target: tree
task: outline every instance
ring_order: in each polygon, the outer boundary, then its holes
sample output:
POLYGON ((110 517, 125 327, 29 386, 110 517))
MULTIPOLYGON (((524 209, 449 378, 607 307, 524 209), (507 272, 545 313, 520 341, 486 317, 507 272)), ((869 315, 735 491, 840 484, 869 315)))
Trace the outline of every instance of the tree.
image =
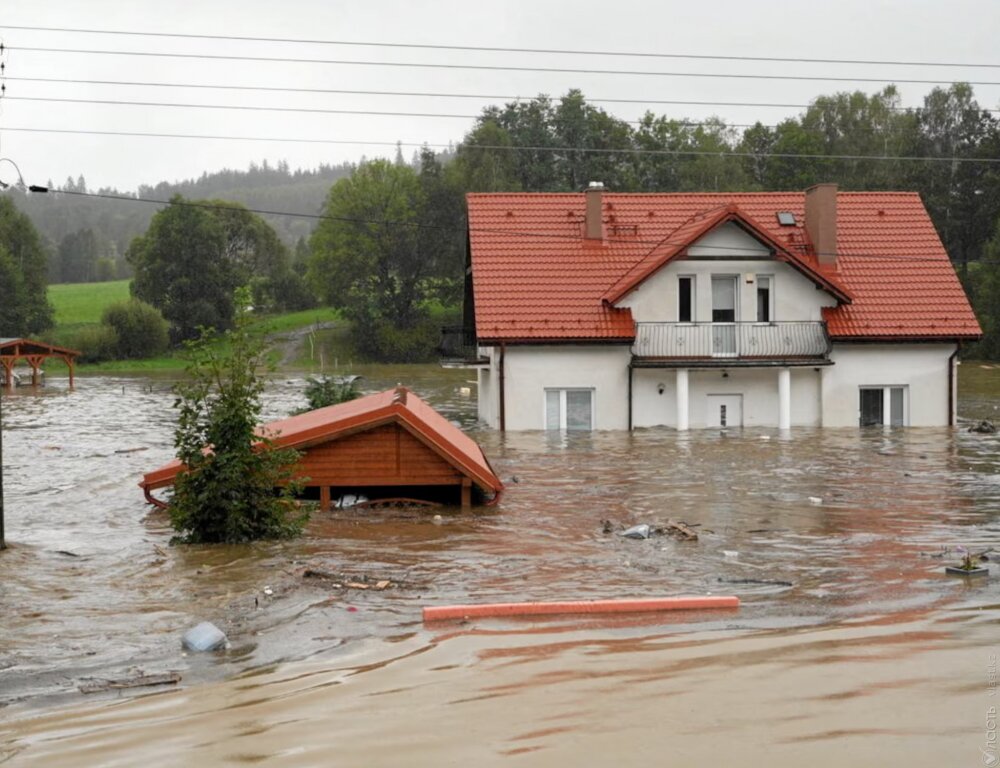
POLYGON ((578 147, 584 151, 565 150, 556 155, 557 181, 561 189, 578 191, 586 187, 589 181, 601 181, 611 189, 622 190, 634 186, 632 158, 633 132, 630 125, 587 103, 579 90, 571 89, 559 102, 552 113, 551 131, 555 145, 563 148, 578 147), (624 150, 621 154, 609 150, 624 150))
POLYGON ((981 359, 1000 359, 1000 217, 994 220, 993 236, 984 245, 982 259, 970 267, 965 282, 978 318, 983 330, 983 338, 969 349, 968 356, 981 359))
MULTIPOLYGON (((984 244, 989 240, 1000 209, 1000 177, 995 165, 983 163, 931 161, 914 165, 907 187, 919 189, 952 260, 964 265, 979 258, 984 244)), ((956 83, 946 89, 937 88, 925 97, 924 106, 917 111, 919 134, 916 155, 970 159, 996 157, 1000 147, 1000 123, 989 111, 982 109, 974 99, 972 89, 967 83, 956 83)))
POLYGON ((464 272, 466 219, 464 195, 459 180, 453 170, 442 165, 435 153, 423 146, 418 157, 419 167, 418 179, 423 198, 423 209, 420 214, 422 247, 425 253, 432 254, 436 263, 435 268, 436 278, 433 283, 433 293, 445 306, 460 303, 464 284, 462 277, 464 272))
POLYGON ((232 295, 236 287, 253 283, 256 299, 270 308, 301 307, 310 303, 312 297, 289 268, 287 250, 274 231, 263 219, 239 204, 219 200, 191 202, 175 195, 169 207, 155 214, 145 235, 135 239, 129 248, 127 259, 135 271, 132 294, 160 309, 171 324, 171 336, 174 343, 194 338, 201 326, 224 330, 232 326, 233 315, 232 295))
POLYGON ((426 200, 417 175, 411 168, 379 160, 361 165, 350 178, 339 180, 331 189, 324 211, 326 218, 317 226, 311 241, 310 277, 325 302, 340 309, 353 324, 354 338, 362 352, 377 357, 410 360, 428 356, 436 339, 425 301, 432 295, 432 279, 442 275, 439 254, 434 251, 422 217, 426 212, 426 200))
POLYGON ((517 177, 516 150, 510 148, 513 144, 510 134, 503 128, 498 125, 493 116, 484 116, 480 118, 478 125, 465 138, 458 148, 455 162, 464 190, 473 192, 521 191, 521 185, 517 177))
POLYGON ((301 456, 296 450, 277 448, 271 439, 256 432, 261 412, 264 381, 257 373, 264 363, 266 351, 261 341, 249 333, 249 292, 242 288, 235 299, 238 310, 234 328, 219 339, 207 332, 189 345, 188 381, 175 389, 179 414, 175 437, 176 455, 186 468, 176 479, 170 510, 171 522, 181 541, 190 543, 239 542, 292 537, 300 533, 308 516, 296 506, 295 495, 301 486, 294 480, 294 470, 301 456))
POLYGON ((232 297, 238 283, 237 272, 229 261, 224 258, 226 236, 222 225, 207 209, 186 202, 179 196, 174 196, 170 205, 155 215, 145 235, 136 238, 129 247, 127 258, 136 272, 131 287, 132 295, 160 309, 171 325, 171 339, 176 343, 195 338, 202 327, 223 330, 231 326, 234 312, 232 297))
POLYGON ((66 283, 77 283, 94 281, 96 277, 96 266, 99 256, 97 237, 92 229, 88 228, 66 235, 60 242, 57 252, 56 267, 53 276, 57 282, 66 283))
POLYGON ((54 311, 47 298, 47 256, 37 232, 28 217, 19 211, 7 196, 0 198, 0 337, 27 336, 40 332, 52 326, 54 311))

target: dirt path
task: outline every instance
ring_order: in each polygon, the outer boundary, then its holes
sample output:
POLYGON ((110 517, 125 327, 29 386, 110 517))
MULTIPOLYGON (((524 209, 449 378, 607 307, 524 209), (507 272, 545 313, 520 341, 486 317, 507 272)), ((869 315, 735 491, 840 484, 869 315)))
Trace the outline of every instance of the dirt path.
POLYGON ((310 335, 318 331, 331 329, 338 326, 337 321, 326 321, 272 336, 270 340, 281 355, 277 365, 282 368, 289 366, 300 356, 303 345, 307 342, 310 335))

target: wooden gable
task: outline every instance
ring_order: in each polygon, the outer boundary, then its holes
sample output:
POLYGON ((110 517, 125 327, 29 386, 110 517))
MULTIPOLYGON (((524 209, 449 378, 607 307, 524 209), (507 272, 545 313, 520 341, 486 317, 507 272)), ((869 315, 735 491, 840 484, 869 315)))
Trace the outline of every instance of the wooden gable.
POLYGON ((389 423, 307 448, 299 469, 300 475, 310 478, 305 482, 309 486, 382 486, 449 485, 461 483, 463 475, 449 462, 398 423, 389 423))

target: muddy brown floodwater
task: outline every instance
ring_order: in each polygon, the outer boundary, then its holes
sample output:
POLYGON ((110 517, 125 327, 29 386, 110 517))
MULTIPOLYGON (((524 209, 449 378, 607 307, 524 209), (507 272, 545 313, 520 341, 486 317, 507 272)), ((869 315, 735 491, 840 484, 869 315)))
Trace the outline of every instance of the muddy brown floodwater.
MULTIPOLYGON (((1000 568, 978 581, 943 576, 953 548, 1000 549, 1000 439, 959 429, 839 430, 644 431, 577 435, 475 431, 475 401, 461 395, 469 372, 412 366, 361 369, 370 391, 404 382, 477 437, 508 487, 500 506, 473 514, 441 509, 443 519, 406 511, 317 513, 299 541, 236 547, 171 547, 167 517, 145 505, 136 483, 143 472, 171 458, 173 419, 169 379, 84 377, 70 394, 56 381, 38 393, 19 391, 2 400, 8 549, 0 557, 0 762, 12 765, 487 765, 737 765, 985 765, 994 753, 1000 620, 1000 568), (738 594, 739 611, 547 620, 485 620, 424 626, 419 617, 423 605, 500 600, 638 597, 689 594, 738 594), (139 671, 181 673, 179 690, 139 689, 84 696, 78 686, 89 681, 126 677, 139 671), (232 646, 219 654, 183 655, 178 638, 201 619, 226 629, 232 646), (698 542, 623 539, 622 526, 668 519, 685 521, 699 532, 698 542), (344 585, 389 580, 382 592, 344 585), (307 578, 306 570, 337 574, 336 578, 307 578)), ((1000 370, 968 363, 961 368, 960 415, 970 419, 994 417, 1000 407, 1000 370)), ((302 377, 274 378, 267 392, 267 419, 281 416, 302 403, 302 377)))

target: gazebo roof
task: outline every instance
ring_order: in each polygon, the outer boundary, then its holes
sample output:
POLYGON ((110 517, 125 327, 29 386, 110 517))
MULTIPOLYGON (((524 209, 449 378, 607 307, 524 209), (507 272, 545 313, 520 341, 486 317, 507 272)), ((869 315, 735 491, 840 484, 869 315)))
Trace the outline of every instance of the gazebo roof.
POLYGON ((19 356, 32 355, 49 355, 67 357, 75 357, 80 355, 79 351, 53 345, 37 340, 20 337, 0 337, 0 354, 15 354, 19 356))

